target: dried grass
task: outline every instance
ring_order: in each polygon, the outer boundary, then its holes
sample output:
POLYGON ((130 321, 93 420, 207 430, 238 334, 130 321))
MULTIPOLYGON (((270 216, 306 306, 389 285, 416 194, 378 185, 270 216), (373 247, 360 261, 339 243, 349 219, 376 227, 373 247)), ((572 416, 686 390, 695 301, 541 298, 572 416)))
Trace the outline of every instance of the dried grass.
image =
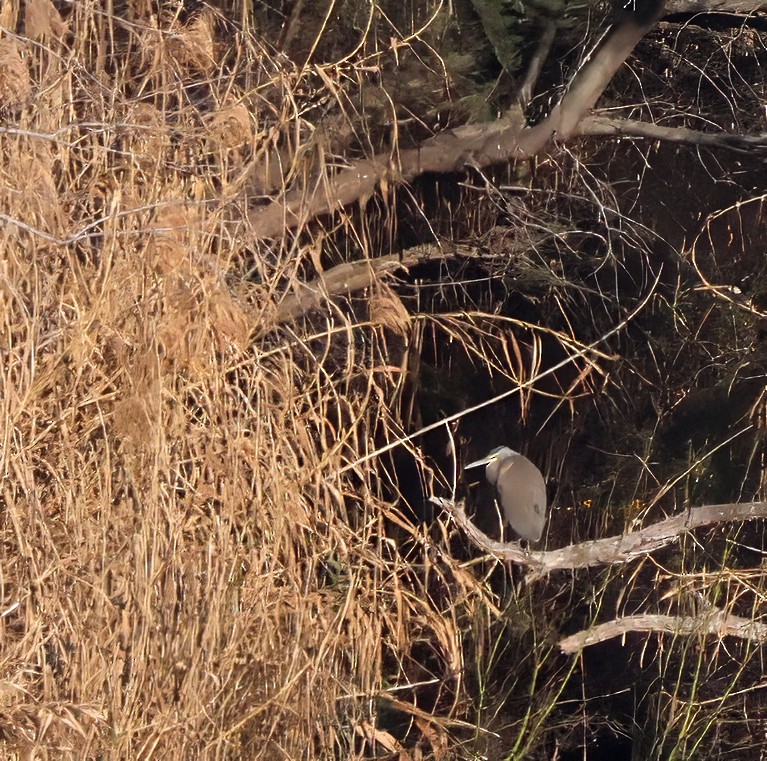
MULTIPOLYGON (((508 387, 527 384, 519 399, 524 419, 536 394, 572 414, 578 397, 609 386, 617 408, 631 396, 605 370, 613 357, 585 347, 576 325, 564 331, 469 311, 416 319, 398 292, 380 282, 358 320, 358 304, 328 304, 321 319, 277 330, 278 301, 347 252, 319 248, 322 236, 341 238, 366 257, 379 256, 378 243, 350 213, 339 213, 337 230, 317 232, 302 226, 275 243, 252 240, 246 203, 279 191, 324 192, 332 167, 375 151, 367 113, 380 100, 393 109, 382 53, 421 69, 406 86, 442 93, 444 71, 419 46, 431 15, 412 19, 411 36, 367 38, 370 26, 335 63, 292 64, 264 40, 208 9, 187 17, 131 0, 113 18, 95 4, 26 0, 23 35, 0 38, 0 172, 0 329, 2 436, 0 440, 0 741, 5 758, 193 759, 425 757, 447 758, 498 745, 496 753, 528 757, 548 732, 572 732, 572 716, 554 711, 577 662, 555 661, 556 611, 573 602, 576 582, 520 593, 495 563, 465 559, 445 516, 424 527, 402 512, 378 451, 398 440, 411 418, 406 379, 432 332, 508 387), (566 384, 538 387, 530 381, 550 360, 550 346, 573 367, 566 384), (382 76, 373 99, 361 97, 370 72, 382 76)), ((575 191, 575 183, 543 197, 534 212, 508 195, 485 193, 509 223, 488 246, 498 253, 487 270, 543 290, 556 287, 564 324, 575 310, 602 327, 607 319, 593 304, 629 312, 633 297, 585 294, 564 276, 568 257, 578 266, 587 232, 559 232, 545 213, 575 191)), ((593 244, 605 257, 594 266, 624 274, 610 238, 593 244)), ((16 29, 18 6, 3 2, 0 17, 4 29, 16 29)), ((476 203, 463 220, 479 228, 487 208, 476 203)), ((310 57, 325 44, 323 26, 304 52, 310 57)), ((594 594, 597 610, 606 603, 609 578, 594 594)), ((588 196, 608 206, 607 192, 590 185, 588 196)), ((674 664, 659 663, 660 676, 673 684, 674 664)), ((619 218, 621 241, 630 241, 635 229, 619 218)), ((299 41, 296 10, 284 37, 299 41)), ((442 284, 468 294, 459 281, 442 284)))
MULTIPOLYGON (((260 245, 254 253, 260 286, 230 280, 234 256, 243 250, 242 178, 263 176, 275 142, 262 125, 290 126, 274 102, 289 103, 300 83, 289 69, 279 70, 245 34, 223 44, 210 12, 187 19, 150 16, 139 3, 129 3, 125 19, 106 17, 96 6, 78 5, 64 21, 48 0, 27 2, 26 38, 0 39, 0 97, 9 128, 0 133, 2 157, 2 414, 2 536, 0 632, 3 754, 8 758, 361 758, 382 745, 387 733, 373 728, 377 701, 393 675, 405 686, 411 677, 449 680, 448 695, 459 696, 462 652, 459 618, 489 598, 482 586, 448 557, 435 564, 451 592, 434 601, 425 591, 427 570, 414 568, 396 552, 388 523, 395 519, 400 537, 430 547, 430 539, 390 510, 367 466, 346 477, 335 475, 358 453, 368 451, 393 379, 349 345, 346 357, 325 339, 340 377, 332 381, 305 341, 277 343, 261 352, 250 340, 273 314, 272 295, 295 274, 295 249, 260 245), (434 654, 426 668, 415 647, 427 641, 434 654)), ((406 330, 402 306, 383 290, 377 320, 406 330)))

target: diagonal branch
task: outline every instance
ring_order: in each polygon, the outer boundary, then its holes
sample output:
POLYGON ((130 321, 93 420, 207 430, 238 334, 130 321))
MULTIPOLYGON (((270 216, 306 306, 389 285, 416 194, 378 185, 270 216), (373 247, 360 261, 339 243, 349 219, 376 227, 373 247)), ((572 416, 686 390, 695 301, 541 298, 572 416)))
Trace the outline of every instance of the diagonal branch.
POLYGON ((316 183, 314 192, 302 187, 251 212, 250 220, 255 237, 272 237, 307 220, 372 196, 380 184, 410 182, 423 172, 446 173, 464 170, 467 165, 484 166, 537 155, 554 138, 566 141, 577 134, 580 121, 594 105, 615 73, 645 34, 655 26, 663 8, 661 2, 656 14, 641 22, 632 19, 616 25, 598 47, 594 54, 577 73, 564 97, 545 120, 532 127, 527 127, 522 109, 516 104, 497 122, 465 126, 441 133, 424 142, 420 147, 399 152, 396 156, 380 155, 360 161, 322 182, 316 183))
POLYGON ((584 568, 602 565, 623 564, 644 556, 679 539, 683 535, 697 528, 713 524, 767 518, 767 502, 735 503, 701 506, 668 518, 637 531, 631 531, 622 535, 590 541, 550 551, 525 550, 517 543, 503 543, 492 539, 478 529, 466 514, 463 503, 432 497, 430 501, 446 510, 476 546, 500 560, 512 562, 529 567, 532 579, 546 575, 556 570, 584 568))
POLYGON ((624 617, 600 624, 559 640, 560 651, 567 654, 573 654, 588 646, 609 640, 633 632, 669 633, 675 635, 713 634, 719 637, 726 636, 733 636, 760 644, 767 642, 767 625, 753 620, 734 615, 718 610, 713 610, 696 617, 688 616, 675 616, 656 614, 643 614, 624 617))
MULTIPOLYGON (((294 293, 285 297, 280 303, 274 321, 278 324, 292 321, 318 307, 326 300, 339 295, 349 295, 372 286, 384 275, 429 261, 442 260, 458 256, 467 257, 479 257, 482 253, 474 246, 445 242, 441 244, 424 244, 412 247, 399 254, 390 254, 379 257, 343 263, 325 271, 319 278, 308 283, 295 283, 294 293)), ((265 330, 271 329, 272 325, 268 325, 265 330)))

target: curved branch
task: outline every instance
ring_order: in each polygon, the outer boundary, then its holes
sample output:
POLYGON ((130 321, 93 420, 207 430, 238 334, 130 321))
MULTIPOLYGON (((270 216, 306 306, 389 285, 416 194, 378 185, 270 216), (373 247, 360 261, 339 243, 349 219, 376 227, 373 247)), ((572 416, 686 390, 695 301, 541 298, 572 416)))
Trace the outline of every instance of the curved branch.
MULTIPOLYGON (((751 13, 765 7, 765 0, 667 0, 664 7, 660 1, 654 14, 640 21, 635 19, 616 25, 576 75, 564 97, 544 121, 532 127, 525 126, 525 116, 518 105, 510 109, 502 119, 491 123, 465 126, 436 135, 417 148, 402 151, 394 155, 380 155, 357 162, 324 181, 318 181, 313 188, 300 188, 252 211, 249 217, 255 237, 274 237, 314 217, 371 197, 379 186, 411 181, 424 172, 443 173, 464 171, 467 165, 483 167, 498 163, 535 156, 554 138, 565 141, 579 135, 630 135, 697 145, 708 145, 742 151, 764 150, 767 143, 766 135, 748 136, 704 133, 684 128, 672 128, 600 117, 584 118, 593 107, 609 82, 643 36, 653 28, 663 13, 699 13, 716 12, 751 13)), ((541 44, 544 50, 548 40, 545 34, 541 44)), ((536 76, 536 65, 532 66, 530 77, 536 76)))
POLYGON ((482 254, 477 247, 446 242, 441 244, 424 244, 412 247, 399 254, 392 254, 374 258, 340 264, 326 271, 317 279, 309 283, 295 283, 294 293, 285 297, 279 305, 275 319, 277 323, 289 322, 318 307, 327 299, 341 295, 349 295, 374 285, 380 276, 402 269, 429 261, 442 260, 458 256, 467 257, 478 257, 482 254))
POLYGON ((446 510, 476 546, 500 560, 514 562, 531 568, 531 578, 537 578, 558 570, 584 568, 602 565, 622 564, 644 556, 679 539, 682 535, 700 527, 720 523, 767 518, 767 502, 735 503, 701 506, 668 518, 637 531, 631 531, 622 535, 585 542, 550 551, 525 550, 517 543, 503 543, 492 539, 478 529, 466 514, 463 503, 432 497, 430 501, 446 510))
POLYGON ((566 654, 573 654, 588 646, 633 632, 658 632, 679 635, 712 634, 720 637, 733 636, 760 644, 767 642, 767 625, 742 617, 728 614, 722 611, 714 610, 699 617, 659 615, 646 614, 625 617, 600 624, 560 640, 559 645, 561 651, 566 654))
POLYGON ((615 26, 598 47, 594 54, 577 73, 567 93, 545 121, 556 132, 558 139, 565 140, 576 134, 578 125, 584 115, 594 107, 598 99, 615 74, 640 41, 656 24, 662 15, 664 4, 663 0, 648 0, 657 6, 647 19, 640 21, 630 17, 615 26))

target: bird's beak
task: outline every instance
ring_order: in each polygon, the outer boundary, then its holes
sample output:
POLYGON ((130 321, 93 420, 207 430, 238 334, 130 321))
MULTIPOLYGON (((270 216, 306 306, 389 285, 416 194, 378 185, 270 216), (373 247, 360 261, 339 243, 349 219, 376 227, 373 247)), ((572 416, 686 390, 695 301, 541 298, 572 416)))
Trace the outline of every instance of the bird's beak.
POLYGON ((476 467, 487 465, 491 461, 492 457, 485 457, 481 459, 468 464, 464 466, 464 470, 476 467))

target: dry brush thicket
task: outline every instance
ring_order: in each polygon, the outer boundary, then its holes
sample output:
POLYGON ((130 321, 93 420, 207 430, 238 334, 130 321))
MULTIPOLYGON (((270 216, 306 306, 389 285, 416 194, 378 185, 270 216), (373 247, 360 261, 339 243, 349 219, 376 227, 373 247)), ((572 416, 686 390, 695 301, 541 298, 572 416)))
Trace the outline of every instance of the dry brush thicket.
POLYGON ((113 19, 100 5, 74 4, 64 17, 48 0, 31 0, 21 21, 3 3, 2 25, 25 33, 0 38, 2 181, 2 569, 0 734, 5 758, 316 758, 353 755, 378 742, 373 720, 385 674, 405 674, 414 681, 446 678, 444 701, 460 697, 461 651, 457 613, 480 608, 488 593, 449 557, 439 564, 450 596, 439 608, 430 601, 421 575, 400 554, 384 528, 389 511, 368 465, 343 479, 334 474, 370 447, 375 428, 389 425, 387 405, 401 374, 353 334, 352 326, 311 339, 287 334, 254 346, 250 338, 275 320, 277 294, 289 291, 307 247, 245 246, 243 187, 268 182, 247 172, 292 123, 300 71, 209 10, 184 20, 167 11, 156 17, 138 2, 113 19), (329 374, 321 355, 332 351, 335 376, 329 374))
MULTIPOLYGON (((414 388, 439 388, 446 405, 467 403, 464 389, 424 375, 429 355, 470 368, 517 400, 520 419, 528 425, 536 399, 545 401, 541 429, 558 417, 571 424, 584 400, 600 397, 616 428, 640 389, 660 381, 650 361, 619 363, 636 315, 652 314, 632 340, 646 341, 652 325, 680 319, 680 358, 724 367, 746 350, 725 344, 743 325, 742 304, 712 316, 727 294, 704 282, 695 301, 654 263, 643 227, 619 215, 608 183, 566 150, 537 167, 543 187, 531 190, 523 171, 500 184, 478 169, 457 193, 456 226, 480 231, 491 218, 504 221, 467 248, 426 248, 353 270, 357 285, 333 267, 379 258, 398 231, 393 209, 407 210, 425 230, 431 225, 417 192, 383 184, 381 196, 319 223, 304 219, 276 241, 254 235, 252 209, 284 189, 323 189, 337 166, 381 149, 365 118, 396 127, 393 97, 406 89, 425 109, 400 120, 424 137, 454 84, 424 31, 443 22, 447 8, 426 7, 407 33, 373 36, 359 8, 360 44, 330 64, 301 66, 275 50, 248 16, 201 7, 192 12, 131 0, 110 16, 105 5, 26 0, 22 16, 12 1, 0 4, 0 151, 2 425, 0 517, 0 738, 6 758, 113 759, 448 757, 480 751, 522 757, 610 726, 603 713, 579 720, 563 698, 583 664, 555 651, 573 606, 581 622, 630 607, 617 588, 623 569, 587 578, 585 592, 570 578, 516 587, 510 569, 471 554, 444 512, 423 523, 397 500, 398 483, 385 449, 429 421, 414 388), (493 312, 511 282, 526 292, 526 306, 545 304, 553 324, 493 312), (405 61, 411 70, 392 86, 355 91, 368 76, 405 61), (408 276, 419 267, 431 288, 416 297, 408 276), (722 343, 689 348, 700 332, 722 343)), ((649 657, 662 688, 652 699, 661 738, 689 738, 714 715, 731 716, 737 675, 701 645, 649 657), (680 659, 716 673, 721 703, 707 712, 696 680, 674 678, 680 659)), ((645 558, 624 580, 633 598, 665 612, 672 589, 682 598, 716 587, 719 607, 754 613, 761 598, 761 573, 749 566, 712 579, 691 538, 683 553, 691 565, 666 569, 645 558)), ((575 441, 559 425, 545 454, 564 503, 577 491, 557 469, 575 441)), ((658 489, 647 448, 615 483, 636 479, 636 506, 648 505, 645 489, 658 489)), ((621 509, 572 530, 575 540, 629 520, 621 509)), ((330 36, 320 13, 304 57, 330 36)), ((430 459, 423 476, 445 491, 449 481, 430 459)), ((759 396, 746 411, 761 431, 764 400, 759 396)), ((305 34, 288 25, 281 42, 287 47, 305 34)), ((757 650, 747 650, 741 669, 753 669, 757 650)), ((419 440, 402 449, 420 461, 419 440)), ((700 266, 715 277, 712 261, 702 254, 700 266)), ((709 456, 690 451, 697 467, 709 456)))

